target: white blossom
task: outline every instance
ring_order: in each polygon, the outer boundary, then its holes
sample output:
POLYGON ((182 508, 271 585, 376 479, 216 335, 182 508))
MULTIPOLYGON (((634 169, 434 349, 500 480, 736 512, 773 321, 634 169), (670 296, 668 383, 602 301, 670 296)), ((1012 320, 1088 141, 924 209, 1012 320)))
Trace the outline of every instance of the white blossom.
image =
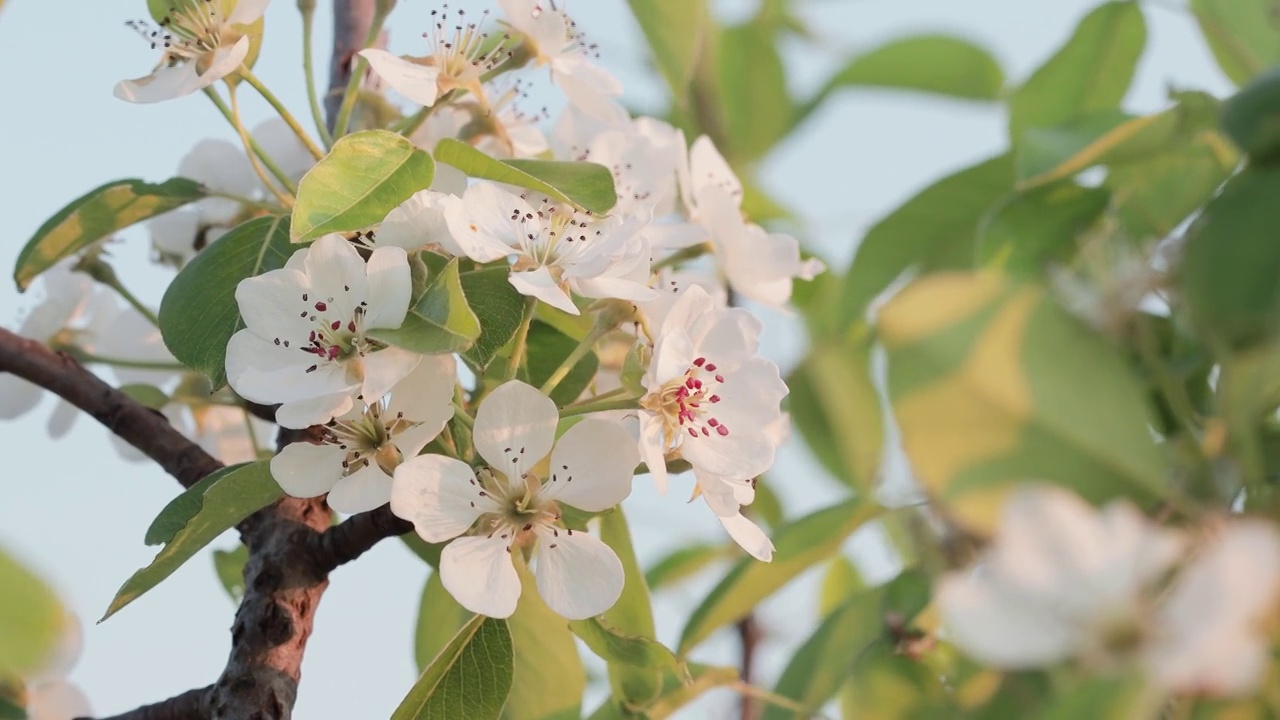
POLYGON ((523 382, 511 381, 495 389, 480 405, 474 424, 474 447, 486 464, 474 472, 466 463, 443 456, 423 455, 406 461, 396 469, 390 504, 394 514, 413 523, 418 534, 429 542, 450 541, 441 554, 439 569, 444 586, 466 609, 494 617, 509 617, 514 611, 522 588, 511 554, 536 544, 535 574, 538 591, 551 609, 571 620, 600 615, 617 601, 624 584, 622 565, 612 549, 588 533, 567 529, 561 522, 560 504, 594 512, 611 508, 627 497, 639 458, 630 434, 614 421, 584 419, 555 439, 558 415, 554 402, 523 382))

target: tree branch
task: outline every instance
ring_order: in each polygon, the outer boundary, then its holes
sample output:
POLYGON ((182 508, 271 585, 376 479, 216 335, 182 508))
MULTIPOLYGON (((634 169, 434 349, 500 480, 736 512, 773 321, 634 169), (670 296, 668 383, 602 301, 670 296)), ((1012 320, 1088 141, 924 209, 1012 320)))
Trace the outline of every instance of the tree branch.
MULTIPOLYGON (((354 64, 355 54, 363 49, 375 14, 375 0, 333 0, 334 20, 334 44, 331 56, 329 86, 324 102, 328 128, 332 132, 354 64)), ((384 45, 384 38, 380 37, 378 45, 384 45)))
POLYGON ((165 416, 137 402, 100 379, 69 356, 52 350, 43 344, 0 328, 0 372, 9 372, 56 394, 93 417, 104 426, 156 462, 185 487, 189 487, 224 465, 174 428, 165 416))
POLYGON ((404 534, 414 529, 412 524, 393 515, 388 504, 374 510, 354 515, 338 525, 329 528, 313 538, 313 551, 317 564, 328 572, 359 557, 383 539, 404 534))
MULTIPOLYGON (((212 685, 188 691, 167 700, 145 706, 101 720, 185 720, 208 717, 208 702, 212 689, 212 685)), ((90 720, 87 718, 79 718, 76 720, 90 720)))

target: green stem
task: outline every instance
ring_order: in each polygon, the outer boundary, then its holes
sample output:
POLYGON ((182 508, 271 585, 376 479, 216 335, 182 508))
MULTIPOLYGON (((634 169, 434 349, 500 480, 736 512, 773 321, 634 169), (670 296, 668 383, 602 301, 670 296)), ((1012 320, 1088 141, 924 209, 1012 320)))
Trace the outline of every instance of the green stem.
MULTIPOLYGON (((356 55, 352 57, 355 62, 352 68, 332 134, 334 139, 344 136, 347 132, 358 95, 359 87, 363 77, 368 67, 368 62, 362 56, 356 55)), ((373 45, 377 39, 388 13, 379 8, 375 13, 363 46, 367 48, 373 45)))
POLYGON ((461 404, 455 401, 454 406, 454 417, 463 425, 469 429, 473 428, 474 424, 474 419, 461 404))
POLYGON ((610 330, 597 323, 592 329, 556 369, 540 389, 543 394, 549 395, 572 370, 583 357, 592 351, 597 341, 610 330))
POLYGON ((657 272, 665 268, 675 266, 688 260, 692 260, 708 253, 707 243, 701 242, 696 244, 682 249, 663 259, 652 265, 652 272, 657 272))
POLYGON ((241 65, 239 75, 263 97, 286 123, 306 148, 317 161, 324 157, 325 152, 319 148, 281 101, 265 86, 247 66, 241 65))
POLYGON ((314 80, 314 68, 312 46, 312 37, 314 14, 315 9, 314 2, 300 7, 302 17, 303 39, 303 66, 306 87, 311 114, 318 133, 325 147, 332 147, 333 141, 325 122, 314 80))
POLYGON ((560 411, 561 418, 597 412, 622 409, 635 409, 639 407, 638 397, 630 396, 619 399, 599 399, 606 396, 600 396, 589 400, 567 406, 560 411))
MULTIPOLYGON (((237 110, 230 107, 210 88, 205 88, 204 92, 234 129, 244 145, 251 165, 267 189, 274 194, 285 208, 291 208, 292 199, 269 182, 255 158, 268 168, 289 194, 296 194, 296 187, 288 177, 261 147, 253 137, 246 132, 239 121, 237 110)), ((231 95, 234 104, 235 94, 233 89, 231 95)))
POLYGON ((63 348, 80 362, 110 365, 115 367, 145 370, 174 371, 181 371, 187 368, 180 363, 164 361, 150 361, 102 356, 76 349, 63 348))
POLYGON ((233 193, 222 191, 214 190, 206 188, 206 195, 213 197, 218 197, 232 200, 247 207, 270 211, 276 211, 280 210, 280 206, 264 202, 233 193))
POLYGON ((524 310, 521 321, 514 338, 514 344, 505 375, 505 380, 512 380, 516 378, 520 366, 524 361, 527 348, 527 338, 537 303, 536 298, 526 298, 524 310))
POLYGON ((813 720, 826 718, 827 717, 806 707, 801 703, 794 700, 744 682, 738 681, 729 687, 742 695, 760 700, 772 705, 792 711, 799 717, 813 720))
POLYGON ((391 127, 392 131, 407 137, 410 136, 422 126, 435 110, 448 104, 457 94, 457 90, 450 90, 439 97, 432 106, 424 107, 417 112, 400 120, 391 127))
POLYGON ((260 455, 262 451, 262 447, 259 442, 252 422, 253 418, 250 412, 246 408, 242 412, 245 428, 249 439, 254 450, 254 455, 260 455))
POLYGON ((112 267, 104 262, 98 262, 91 270, 89 274, 97 281, 111 288, 133 307, 154 326, 159 328, 160 324, 156 313, 143 303, 127 289, 119 279, 112 267))

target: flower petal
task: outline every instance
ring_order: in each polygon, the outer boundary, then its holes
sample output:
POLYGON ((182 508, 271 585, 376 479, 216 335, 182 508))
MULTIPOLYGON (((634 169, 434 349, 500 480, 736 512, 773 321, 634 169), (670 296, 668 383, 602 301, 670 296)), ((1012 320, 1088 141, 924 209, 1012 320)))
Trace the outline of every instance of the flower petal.
POLYGON ((1079 627, 1066 622, 1046 604, 1030 601, 1019 594, 1003 590, 979 578, 969 577, 961 573, 948 573, 938 582, 934 596, 947 629, 948 638, 968 654, 982 662, 1000 668, 1019 669, 1051 664, 1067 658, 1075 651, 1079 627))
POLYGON ((664 433, 664 423, 657 415, 642 409, 639 413, 640 433, 639 447, 648 470, 660 494, 665 494, 667 490, 667 481, 668 475, 665 462, 666 443, 664 433))
POLYGON ((246 326, 253 333, 267 340, 279 339, 292 341, 296 343, 306 339, 312 325, 299 311, 312 309, 303 298, 312 290, 307 277, 302 273, 295 270, 282 268, 242 280, 236 287, 235 297, 246 326))
POLYGON ((406 251, 402 248, 389 246, 376 248, 371 255, 367 265, 368 292, 365 298, 367 302, 364 324, 365 329, 383 328, 394 329, 400 327, 408 310, 412 293, 412 282, 406 251))
POLYGON ((549 478, 545 481, 540 493, 544 497, 590 512, 603 511, 620 503, 630 494, 634 472, 640 461, 640 453, 633 438, 619 423, 605 420, 586 419, 573 426, 560 437, 551 453, 549 478))
POLYGON ((366 355, 361 361, 364 375, 361 390, 361 396, 366 403, 377 402, 398 383, 408 376, 419 364, 424 356, 395 346, 389 346, 366 355))
POLYGON ((282 427, 300 429, 327 422, 332 418, 341 416, 351 410, 354 404, 349 392, 325 395, 312 398, 282 403, 276 413, 276 420, 282 427))
POLYGON ((434 106, 439 93, 438 79, 440 71, 437 67, 425 65, 407 60, 382 49, 368 48, 357 53, 366 59, 373 71, 393 89, 405 98, 425 107, 434 106))
POLYGON ((443 585, 460 604, 473 612, 496 618, 505 618, 514 614, 521 591, 520 579, 514 567, 507 541, 495 535, 490 537, 464 537, 453 540, 442 551, 439 570, 443 585))
POLYGON ((518 222, 510 219, 514 216, 533 216, 533 210, 525 200, 490 183, 479 183, 468 188, 460 200, 444 199, 444 214, 449 232, 457 246, 468 257, 479 262, 491 262, 507 257, 515 252, 513 246, 524 231, 518 222))
POLYGON ((551 452, 559 416, 554 402, 548 397, 524 382, 513 380, 505 383, 494 390, 481 403, 476 413, 473 434, 473 443, 480 456, 496 469, 512 478, 519 478, 526 469, 538 463, 551 452))
POLYGON ((17 376, 6 373, 0 373, 0 419, 16 419, 34 408, 39 402, 42 392, 41 388, 17 376))
POLYGON ((317 296, 328 301, 330 313, 344 320, 351 317, 359 301, 366 299, 369 293, 365 262, 351 244, 339 234, 328 234, 319 238, 307 249, 304 261, 305 272, 317 296))
POLYGON ((240 24, 245 25, 252 24, 262 17, 270 0, 237 0, 234 10, 228 15, 226 21, 228 25, 240 24))
POLYGON ((65 436, 70 430, 79 416, 79 410, 68 402, 59 398, 54 404, 53 411, 47 422, 47 430, 51 438, 57 440, 65 436))
POLYGON ((149 75, 138 78, 122 80, 114 88, 114 97, 129 102, 143 104, 156 103, 178 98, 190 94, 212 82, 203 84, 194 62, 187 62, 169 67, 159 67, 149 75))
POLYGON ((392 482, 392 478, 375 463, 371 462, 359 470, 338 480, 329 493, 327 500, 330 507, 339 512, 351 514, 372 510, 389 502, 392 482))
POLYGON ((377 230, 376 239, 378 246, 397 246, 409 251, 419 250, 432 242, 447 245, 444 241, 448 234, 448 227, 444 216, 445 198, 450 196, 431 190, 421 190, 389 212, 377 230))
POLYGON ((271 474, 283 490, 292 497, 305 498, 317 497, 331 491, 345 471, 342 465, 346 452, 334 445, 317 445, 307 442, 295 442, 289 444, 270 460, 271 474))
POLYGON ((454 413, 452 401, 456 376, 456 359, 451 355, 425 355, 416 368, 392 389, 388 410, 392 414, 403 413, 404 419, 420 424, 396 435, 394 441, 405 457, 413 457, 433 438, 437 436, 454 413))
POLYGON ((738 514, 727 516, 717 515, 717 518, 733 540, 749 554, 758 560, 770 563, 775 549, 773 543, 760 527, 739 512, 738 514))
POLYGON ((614 605, 620 596, 625 582, 622 564, 612 549, 602 541, 587 533, 541 527, 537 530, 538 546, 536 581, 539 592, 549 607, 567 619, 574 620, 583 619, 599 615, 614 605))
POLYGON ((419 535, 429 542, 441 542, 465 533, 482 513, 498 510, 498 504, 482 490, 476 481, 474 473, 465 462, 439 455, 422 455, 408 459, 396 468, 390 496, 391 510, 396 516, 413 523, 419 535))
POLYGON ((580 312, 568 294, 562 289, 546 267, 539 267, 528 271, 513 271, 509 276, 509 282, 523 295, 541 300, 551 306, 577 316, 580 312))

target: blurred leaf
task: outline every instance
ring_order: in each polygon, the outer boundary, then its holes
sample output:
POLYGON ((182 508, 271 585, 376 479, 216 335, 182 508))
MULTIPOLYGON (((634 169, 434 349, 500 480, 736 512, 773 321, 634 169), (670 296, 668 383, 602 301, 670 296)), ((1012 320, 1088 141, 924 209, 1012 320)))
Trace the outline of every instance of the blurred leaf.
POLYGON ((793 101, 788 92, 786 75, 773 30, 758 19, 722 29, 717 40, 717 77, 722 107, 720 118, 727 146, 723 152, 736 163, 751 161, 762 156, 789 132, 794 123, 796 115, 793 101))
POLYGON ((1080 236, 1096 223, 1108 206, 1111 194, 1107 189, 1083 187, 1068 179, 1016 192, 990 211, 979 228, 976 255, 977 264, 1001 268, 1015 275, 1038 277, 1050 263, 1067 263, 1075 256, 1080 236))
POLYGON ((160 539, 167 544, 149 565, 133 574, 120 588, 103 616, 104 620, 158 584, 218 536, 258 510, 283 497, 283 492, 271 475, 268 460, 229 467, 220 470, 183 493, 191 500, 199 498, 199 505, 192 515, 192 503, 172 501, 148 530, 148 540, 160 539), (168 519, 182 519, 182 526, 166 540, 161 539, 169 534, 168 519), (163 521, 168 513, 174 516, 163 521))
MULTIPOLYGON (((0 696, 0 720, 27 720, 28 716, 24 709, 8 698, 0 696)), ((3 2, 0 2, 0 6, 2 6, 3 2)))
POLYGON ((870 229, 861 241, 845 279, 844 292, 840 302, 841 326, 848 327, 861 318, 872 301, 906 271, 913 268, 938 269, 946 267, 968 266, 972 261, 974 237, 980 222, 990 208, 1014 187, 1013 155, 1006 153, 945 177, 917 194, 870 229))
POLYGON ((1191 0, 1190 7, 1219 66, 1228 77, 1238 85, 1243 85, 1265 70, 1280 63, 1280 20, 1277 16, 1275 3, 1271 0, 1191 0))
POLYGON ((1015 283, 997 273, 949 273, 934 274, 915 281, 887 304, 880 314, 880 334, 889 358, 889 390, 903 445, 915 475, 943 510, 967 527, 982 533, 993 529, 1002 499, 1013 485, 1031 479, 1059 483, 1098 503, 1124 494, 1144 501, 1167 492, 1165 458, 1147 428, 1151 415, 1143 388, 1115 348, 1062 309, 1040 287, 1015 283))
POLYGON ((1004 83, 1004 75, 999 63, 987 50, 965 39, 946 35, 927 34, 896 39, 866 53, 854 57, 828 80, 822 88, 800 111, 800 116, 805 117, 818 107, 833 93, 843 88, 864 86, 918 91, 971 100, 998 100, 1004 83))
POLYGON ((1124 142, 1133 134, 1150 122, 1151 116, 1136 119, 1131 115, 1115 108, 1087 115, 1054 127, 1027 129, 1015 151, 1017 180, 1022 188, 1069 177, 1095 164, 1099 154, 1114 144, 1124 142), (1119 127, 1125 127, 1121 134, 1113 137, 1109 133, 1119 127), (1102 145, 1096 144, 1104 137, 1108 138, 1102 145))
POLYGON ((162 390, 152 385, 144 383, 129 383, 118 388, 119 391, 141 405, 153 410, 158 410, 169 402, 169 396, 162 390))
POLYGON ((248 559, 248 548, 241 543, 231 550, 214 549, 213 560, 216 573, 220 582, 233 601, 239 602, 243 595, 245 587, 244 574, 244 569, 248 559))
POLYGON ((688 96, 688 88, 704 45, 705 36, 711 29, 709 11, 704 0, 628 0, 628 4, 652 50, 653 59, 667 82, 677 104, 684 104, 688 96))
POLYGON ((691 683, 669 683, 659 698, 645 710, 644 717, 648 720, 664 720, 709 690, 737 682, 739 678, 738 669, 729 667, 713 667, 704 666, 691 668, 693 678, 691 683))
POLYGON ((717 545, 699 544, 690 546, 682 545, 652 565, 645 575, 647 585, 654 591, 676 584, 699 573, 720 560, 733 557, 734 547, 726 544, 717 545))
POLYGON ((200 252, 179 272, 165 292, 158 313, 162 335, 167 348, 180 362, 207 375, 215 390, 226 384, 225 363, 227 344, 234 333, 243 326, 235 294, 240 281, 284 266, 291 254, 298 249, 289 242, 289 219, 279 215, 253 219, 234 228, 200 252))
POLYGON ((772 563, 762 563, 749 557, 739 561, 692 614, 682 632, 677 651, 682 657, 717 630, 739 620, 753 610, 760 601, 776 592, 797 575, 835 553, 847 537, 869 520, 877 516, 882 508, 872 503, 854 499, 824 509, 798 519, 778 529, 773 538, 776 548, 772 563))
POLYGON ((824 574, 819 595, 819 604, 818 611, 819 617, 826 617, 837 608, 841 606, 857 592, 865 588, 865 583, 858 568, 849 559, 842 555, 836 555, 831 560, 824 574))
POLYGON ((947 693, 940 679, 923 663, 897 653, 891 642, 879 640, 869 645, 866 652, 855 662, 841 698, 842 707, 853 717, 863 720, 897 720, 909 718, 957 717, 955 710, 949 706, 947 693))
POLYGON ((1280 70, 1270 72, 1256 79, 1224 103, 1222 117, 1222 128, 1235 144, 1256 162, 1268 162, 1280 157, 1280 70))
POLYGON ((569 203, 596 214, 606 214, 617 201, 612 174, 606 167, 594 163, 533 160, 496 160, 466 143, 450 138, 444 138, 435 147, 435 160, 454 167, 471 177, 491 180, 533 190, 544 194, 557 201, 569 203))
POLYGON ((394 712, 391 720, 498 720, 511 688, 513 671, 513 651, 511 634, 505 621, 476 615, 460 629, 454 637, 424 671, 409 693, 394 712))
POLYGON ((1280 248, 1275 239, 1275 232, 1280 222, 1280 168, 1253 167, 1232 178, 1206 207, 1187 233, 1181 272, 1184 297, 1194 322, 1206 336, 1234 347, 1254 345, 1275 337, 1280 325, 1280 248))
MULTIPOLYGON (((625 582, 622 594, 618 601, 600 617, 615 632, 656 643, 656 632, 648 587, 636 556, 631 535, 623 510, 619 508, 600 516, 600 537, 616 553, 622 564, 625 582)), ((644 707, 656 697, 662 688, 662 671, 655 666, 647 666, 606 658, 610 662, 608 668, 610 684, 614 696, 626 704, 636 707, 644 707)), ((600 653, 593 645, 593 651, 600 653)))
POLYGON ((339 137, 328 154, 305 174, 299 184, 297 198, 292 211, 291 237, 294 242, 302 242, 330 233, 360 230, 382 221, 388 213, 417 192, 428 187, 434 176, 434 162, 429 153, 420 149, 404 137, 386 130, 369 130, 339 137))
POLYGON ((0 613, 0 676, 34 674, 42 669, 55 652, 64 629, 65 613, 57 598, 44 582, 6 553, 0 552, 0 613))
POLYGON ((421 673, 453 638, 460 629, 472 618, 473 614, 460 605, 444 587, 438 572, 432 572, 427 578, 421 596, 416 624, 414 650, 416 665, 421 673))
POLYGON ((117 231, 203 198, 207 195, 202 185, 188 178, 174 178, 155 185, 138 179, 112 181, 92 190, 71 202, 46 221, 20 251, 15 265, 14 278, 19 290, 24 292, 36 277, 63 258, 69 257, 117 231))
POLYGON ((1138 677, 1117 677, 1092 679, 1082 686, 1073 687, 1067 692, 1056 693, 1045 710, 1036 716, 1037 720, 1075 720, 1079 718, 1089 718, 1095 720, 1123 720, 1150 715, 1150 699, 1146 697, 1144 685, 1138 677))
POLYGON ((464 293, 458 270, 458 260, 454 259, 434 278, 418 303, 410 308, 403 324, 398 329, 380 329, 369 334, 372 338, 422 354, 454 353, 471 347, 481 334, 480 322, 470 306, 464 293))
POLYGON ((762 476, 756 480, 754 498, 751 504, 743 507, 743 512, 753 519, 761 522, 769 528, 776 528, 784 521, 785 513, 779 497, 765 477, 762 476))
POLYGON ((824 342, 815 344, 809 355, 786 381, 791 390, 789 406, 795 426, 806 444, 832 476, 849 487, 870 492, 877 483, 884 442, 883 414, 879 397, 870 375, 869 342, 850 336, 842 343, 824 342))
POLYGON ((667 648, 653 639, 628 635, 609 626, 598 618, 590 618, 585 620, 571 621, 568 626, 597 656, 609 662, 641 668, 654 668, 678 671, 681 665, 679 659, 667 648))
POLYGON ((547 606, 537 591, 534 576, 522 562, 516 562, 523 589, 516 611, 508 620, 514 649, 514 672, 508 702, 502 716, 504 720, 544 720, 548 718, 580 718, 581 703, 587 680, 574 635, 566 621, 547 606))
POLYGON ((1140 5, 1126 0, 1114 0, 1096 7, 1080 22, 1071 38, 1010 97, 1010 132, 1015 146, 1019 143, 1027 129, 1057 126, 1096 112, 1117 108, 1127 92, 1146 42, 1146 28, 1140 5))
POLYGON ((466 273, 461 276, 462 289, 472 310, 480 322, 481 331, 473 346, 461 355, 476 370, 483 371, 502 347, 513 337, 521 322, 525 300, 508 281, 509 271, 508 267, 495 267, 466 273))

